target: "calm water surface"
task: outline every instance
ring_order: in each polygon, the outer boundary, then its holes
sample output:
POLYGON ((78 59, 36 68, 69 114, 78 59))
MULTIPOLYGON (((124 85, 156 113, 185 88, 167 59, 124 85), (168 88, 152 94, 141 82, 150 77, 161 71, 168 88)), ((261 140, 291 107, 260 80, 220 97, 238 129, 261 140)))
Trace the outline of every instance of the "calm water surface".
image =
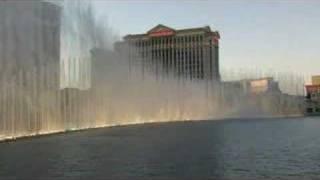
POLYGON ((109 128, 28 139, 7 143, 0 143, 0 179, 114 179, 185 179, 189 178, 204 179, 313 179, 320 179, 320 118, 314 117, 310 118, 275 119, 233 120, 154 124, 109 128))

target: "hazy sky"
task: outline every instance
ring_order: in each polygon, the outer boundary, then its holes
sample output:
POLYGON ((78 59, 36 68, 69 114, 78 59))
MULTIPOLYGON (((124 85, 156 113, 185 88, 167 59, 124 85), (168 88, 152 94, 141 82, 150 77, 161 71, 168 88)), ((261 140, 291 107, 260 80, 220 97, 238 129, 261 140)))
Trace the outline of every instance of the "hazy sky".
POLYGON ((213 30, 217 30, 221 33, 220 52, 220 61, 222 68, 253 68, 285 72, 294 72, 306 74, 320 74, 320 1, 314 0, 281 0, 277 1, 267 0, 251 0, 243 1, 239 0, 211 1, 183 1, 179 0, 173 1, 166 0, 162 1, 125 0, 113 1, 101 0, 95 2, 100 16, 117 32, 122 36, 129 33, 143 33, 160 23, 175 28, 186 28, 210 25, 213 30))

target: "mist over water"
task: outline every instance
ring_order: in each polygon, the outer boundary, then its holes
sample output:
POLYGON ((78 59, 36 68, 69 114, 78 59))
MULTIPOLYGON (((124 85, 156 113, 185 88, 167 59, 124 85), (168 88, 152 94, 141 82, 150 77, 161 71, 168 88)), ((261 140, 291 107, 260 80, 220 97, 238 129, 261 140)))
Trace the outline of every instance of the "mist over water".
MULTIPOLYGON (((184 76, 167 71, 159 64, 147 67, 143 65, 145 61, 137 51, 137 61, 131 62, 128 58, 128 49, 123 49, 120 54, 113 50, 113 44, 116 39, 116 35, 110 26, 96 17, 94 9, 89 1, 62 1, 61 6, 61 25, 60 52, 58 57, 52 57, 50 62, 50 52, 56 47, 46 46, 54 42, 43 38, 16 39, 23 36, 25 29, 19 26, 20 21, 10 28, 17 32, 1 43, 2 47, 1 56, 3 63, 12 66, 12 71, 1 70, 2 79, 0 90, 0 139, 11 138, 82 129, 127 124, 212 119, 222 119, 228 117, 269 116, 284 116, 301 114, 300 100, 277 94, 272 94, 251 97, 241 92, 238 86, 229 86, 222 82, 199 79, 191 79, 184 76), (28 66, 19 66, 20 57, 10 56, 7 48, 11 44, 13 49, 18 49, 19 42, 34 42, 36 48, 31 50, 20 47, 27 52, 49 52, 28 56, 31 62, 36 62, 28 66), (41 49, 40 47, 48 47, 47 51, 41 49)), ((296 75, 283 75, 279 73, 275 76, 281 85, 283 91, 292 94, 303 94, 303 78, 296 75)), ((228 80, 238 80, 246 78, 258 78, 266 76, 261 71, 240 73, 227 70, 223 72, 223 77, 228 80)), ((16 1, 10 5, 14 8, 32 5, 16 1)), ((1 27, 8 27, 9 21, 1 17, 1 27)), ((10 29, 2 29, 1 33, 6 35, 10 29)), ((6 7, 8 5, 0 1, 0 8, 6 7)), ((32 34, 41 34, 41 27, 32 34)), ((8 14, 9 18, 19 16, 14 14, 8 14)), ((20 11, 32 11, 22 7, 20 11)), ((11 54, 19 54, 23 52, 17 51, 11 54)), ((34 1, 36 8, 39 2, 34 1)), ((267 76, 273 76, 272 72, 267 76)))
POLYGON ((86 89, 90 88, 91 54, 91 50, 95 48, 112 49, 115 41, 115 37, 114 33, 105 21, 105 20, 97 17, 93 7, 91 1, 71 0, 73 1, 64 1, 61 5, 63 9, 62 13, 61 36, 61 85, 60 83, 61 88, 72 87, 82 89, 86 89), (84 75, 85 79, 82 79, 84 75))

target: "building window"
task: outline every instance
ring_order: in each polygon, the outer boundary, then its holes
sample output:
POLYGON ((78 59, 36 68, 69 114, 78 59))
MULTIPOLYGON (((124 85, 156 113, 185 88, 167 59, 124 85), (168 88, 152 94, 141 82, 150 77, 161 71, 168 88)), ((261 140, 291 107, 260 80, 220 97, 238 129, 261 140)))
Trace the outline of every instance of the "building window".
POLYGON ((313 109, 311 108, 307 108, 306 111, 308 113, 313 113, 313 109))

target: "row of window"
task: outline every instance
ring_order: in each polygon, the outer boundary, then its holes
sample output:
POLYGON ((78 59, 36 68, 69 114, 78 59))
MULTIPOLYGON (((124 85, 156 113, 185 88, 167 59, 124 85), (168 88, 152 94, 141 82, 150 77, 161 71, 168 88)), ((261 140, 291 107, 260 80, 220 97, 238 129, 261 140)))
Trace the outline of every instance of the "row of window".
POLYGON ((195 79, 203 78, 209 75, 206 75, 203 69, 200 69, 200 71, 193 71, 188 68, 188 69, 175 68, 173 69, 167 67, 163 67, 162 69, 158 67, 159 68, 157 68, 150 66, 145 66, 144 70, 148 72, 157 72, 162 74, 163 73, 167 73, 172 72, 176 74, 182 75, 190 78, 191 79, 197 78, 195 79))
POLYGON ((147 40, 143 41, 143 40, 140 41, 130 42, 130 44, 137 47, 146 46, 151 45, 149 44, 156 45, 164 45, 175 44, 188 43, 192 43, 194 44, 199 43, 203 43, 204 37, 202 36, 184 36, 182 37, 175 37, 163 38, 165 37, 157 38, 152 38, 151 40, 147 40))
POLYGON ((306 111, 308 113, 320 113, 320 108, 307 108, 306 111))
POLYGON ((311 93, 311 98, 320 98, 320 93, 311 93))
POLYGON ((306 99, 313 100, 320 100, 320 93, 307 93, 306 98, 306 99))

